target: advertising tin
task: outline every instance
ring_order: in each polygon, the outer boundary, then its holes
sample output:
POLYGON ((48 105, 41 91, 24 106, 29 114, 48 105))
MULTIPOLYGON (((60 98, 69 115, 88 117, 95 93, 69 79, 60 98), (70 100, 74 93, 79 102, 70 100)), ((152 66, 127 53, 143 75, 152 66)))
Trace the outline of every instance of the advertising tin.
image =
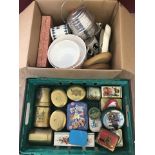
POLYGON ((74 129, 83 130, 87 130, 88 128, 88 121, 87 108, 87 104, 83 102, 71 102, 71 103, 67 105, 67 129, 69 130, 74 129))
POLYGON ((110 107, 114 107, 118 109, 122 110, 122 99, 112 98, 101 98, 101 104, 100 102, 101 107, 101 111, 102 111, 110 107))
POLYGON ((50 109, 49 107, 36 107, 36 111, 35 115, 34 126, 37 127, 49 127, 49 123, 50 109))
POLYGON ((119 110, 115 108, 108 108, 108 109, 102 112, 102 122, 104 126, 108 129, 112 130, 116 130, 122 128, 122 125, 123 127, 125 121, 124 114, 119 110))
POLYGON ((102 129, 99 133, 96 139, 96 143, 97 143, 105 148, 106 148, 111 151, 113 152, 114 151, 119 139, 119 136, 114 133, 109 131, 110 130, 102 129))
MULTIPOLYGON (((76 145, 70 144, 69 141, 69 132, 54 132, 54 146, 78 146, 76 145)), ((87 145, 84 147, 94 147, 95 145, 95 139, 94 141, 95 138, 95 134, 93 133, 88 133, 87 145)))
POLYGON ((101 90, 102 97, 115 98, 122 98, 122 87, 118 86, 103 86, 102 85, 101 90))

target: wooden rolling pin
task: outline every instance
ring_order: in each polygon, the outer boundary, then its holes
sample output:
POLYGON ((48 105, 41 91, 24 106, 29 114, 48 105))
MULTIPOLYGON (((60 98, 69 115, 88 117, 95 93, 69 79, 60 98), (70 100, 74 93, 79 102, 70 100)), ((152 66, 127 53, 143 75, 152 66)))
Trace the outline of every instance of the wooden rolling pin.
POLYGON ((109 52, 105 52, 98 54, 87 60, 83 63, 83 68, 85 68, 92 65, 102 63, 104 64, 109 62, 111 60, 112 56, 113 55, 109 52))
POLYGON ((110 65, 109 64, 100 63, 98 64, 91 65, 83 68, 87 69, 110 69, 110 65))

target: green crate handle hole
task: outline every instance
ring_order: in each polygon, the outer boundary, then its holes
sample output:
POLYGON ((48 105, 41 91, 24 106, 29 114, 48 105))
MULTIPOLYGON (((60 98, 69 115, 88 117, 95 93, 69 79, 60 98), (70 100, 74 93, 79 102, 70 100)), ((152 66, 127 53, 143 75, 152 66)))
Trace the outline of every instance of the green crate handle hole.
POLYGON ((30 108, 30 103, 28 102, 27 104, 26 111, 25 124, 26 125, 28 125, 29 121, 30 108))

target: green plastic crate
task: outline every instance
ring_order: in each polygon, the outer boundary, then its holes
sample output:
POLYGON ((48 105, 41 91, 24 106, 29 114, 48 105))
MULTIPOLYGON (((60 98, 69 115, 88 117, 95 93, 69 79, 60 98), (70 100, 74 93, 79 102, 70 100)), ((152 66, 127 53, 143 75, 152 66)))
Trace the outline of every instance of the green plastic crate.
MULTIPOLYGON (((133 126, 132 109, 130 91, 130 81, 128 80, 106 80, 98 79, 94 80, 84 79, 65 79, 43 78, 30 78, 26 80, 28 81, 27 82, 25 94, 25 100, 23 108, 22 122, 21 126, 20 135, 20 154, 25 155, 61 155, 61 154, 65 155, 69 154, 73 155, 75 154, 90 155, 134 155, 134 133, 133 126), (85 87, 90 86, 100 86, 104 85, 113 86, 122 86, 123 96, 123 111, 125 115, 125 124, 123 128, 122 127, 123 134, 123 138, 124 144, 123 148, 116 148, 114 152, 111 152, 95 143, 95 148, 68 147, 59 147, 49 146, 33 145, 29 144, 28 139, 28 135, 29 131, 33 128, 34 114, 35 107, 34 109, 34 107, 36 91, 40 86, 48 86, 49 88, 53 88, 60 87, 65 89, 72 85, 77 84, 85 87), (29 115, 27 115, 27 110, 28 106, 30 108, 29 115)), ((89 109, 92 104, 99 106, 100 105, 96 103, 91 101, 92 102, 87 104, 89 109)))

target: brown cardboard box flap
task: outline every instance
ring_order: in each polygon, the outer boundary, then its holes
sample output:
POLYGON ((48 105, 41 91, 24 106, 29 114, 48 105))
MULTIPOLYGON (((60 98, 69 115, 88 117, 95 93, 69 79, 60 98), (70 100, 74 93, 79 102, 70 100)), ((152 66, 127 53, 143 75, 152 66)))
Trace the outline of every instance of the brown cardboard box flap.
MULTIPOLYGON (((38 44, 39 38, 39 36, 36 36, 40 33, 37 32, 41 30, 39 29, 34 29, 36 30, 32 32, 32 27, 37 27, 35 26, 41 24, 41 14, 37 5, 35 4, 38 2, 33 1, 19 16, 19 49, 19 62, 20 68, 26 67, 28 64, 27 59, 28 61, 28 54, 30 50, 31 49, 36 50, 35 47, 37 46, 32 46, 38 44), (36 37, 35 42, 32 43, 34 44, 30 44, 30 43, 34 38, 31 37, 34 36, 36 37), (35 18, 34 19, 34 14, 38 16, 40 17, 38 19, 35 15, 35 18), (31 35, 31 33, 34 33, 35 35, 31 35)), ((32 58, 30 59, 36 58, 36 55, 31 55, 32 58)))
POLYGON ((134 14, 129 13, 127 9, 122 5, 120 3, 120 8, 122 9, 119 9, 120 13, 121 25, 120 29, 121 40, 122 56, 122 66, 123 70, 125 70, 134 74, 135 72, 135 18, 134 14))

